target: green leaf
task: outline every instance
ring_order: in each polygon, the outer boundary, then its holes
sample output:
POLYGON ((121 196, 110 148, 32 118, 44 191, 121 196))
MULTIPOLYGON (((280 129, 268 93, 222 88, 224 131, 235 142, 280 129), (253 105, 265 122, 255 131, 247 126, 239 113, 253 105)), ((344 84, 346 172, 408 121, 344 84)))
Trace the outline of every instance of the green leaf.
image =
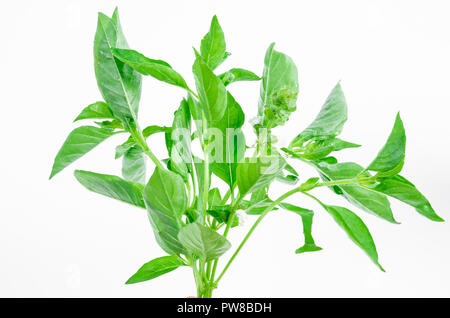
MULTIPOLYGON (((250 199, 247 203, 244 202, 240 208, 245 210, 246 214, 253 215, 259 215, 265 211, 269 206, 272 206, 274 201, 269 198, 267 192, 267 187, 263 187, 253 192, 250 199)), ((279 209, 274 205, 270 211, 279 209)))
POLYGON ((278 205, 282 208, 295 213, 301 217, 302 221, 304 237, 304 241, 305 241, 304 245, 296 250, 295 253, 298 254, 306 252, 310 252, 322 250, 322 248, 316 245, 314 240, 312 236, 312 228, 313 218, 314 212, 311 210, 287 203, 281 203, 278 205))
POLYGON ((122 175, 126 180, 138 183, 145 184, 146 182, 146 157, 141 147, 137 146, 134 146, 128 150, 125 154, 123 159, 122 168, 122 175))
POLYGON ((88 119, 112 119, 114 118, 110 108, 109 107, 105 102, 99 101, 85 107, 82 111, 76 118, 74 121, 75 122, 79 120, 88 119))
POLYGON ((216 128, 220 130, 222 138, 222 142, 220 152, 223 156, 216 161, 211 163, 210 167, 213 173, 227 183, 231 187, 233 186, 236 180, 236 175, 237 163, 245 156, 245 136, 241 129, 245 121, 245 115, 240 105, 235 100, 229 92, 227 94, 227 103, 224 115, 220 120, 215 120, 210 123, 211 128, 216 128))
POLYGON ((208 207, 213 208, 211 207, 216 206, 221 205, 222 201, 222 200, 219 189, 217 188, 212 188, 214 189, 210 189, 208 193, 208 207))
POLYGON ((298 72, 295 64, 290 57, 273 49, 275 43, 272 43, 267 50, 265 56, 263 73, 260 90, 260 97, 258 107, 258 115, 261 119, 259 124, 266 128, 269 123, 272 123, 271 127, 278 125, 283 125, 288 119, 291 112, 295 111, 298 92, 298 72))
POLYGON ((116 58, 125 63, 141 74, 144 75, 149 75, 161 81, 180 87, 184 89, 189 90, 188 86, 183 78, 179 73, 172 69, 172 67, 164 61, 151 59, 133 50, 125 49, 113 49, 113 53, 116 58))
POLYGON ((178 109, 175 111, 173 123, 170 132, 170 137, 166 135, 168 139, 167 149, 170 156, 170 170, 171 170, 181 175, 185 181, 187 180, 188 172, 192 170, 191 137, 191 117, 188 102, 183 99, 178 109))
POLYGON ((382 178, 379 183, 374 187, 370 189, 380 192, 397 199, 415 208, 417 212, 421 214, 431 220, 439 222, 445 221, 441 217, 436 214, 430 203, 422 193, 410 182, 400 175, 397 175, 392 177, 382 178))
POLYGON ((328 156, 331 152, 335 151, 339 151, 344 149, 351 148, 360 147, 360 145, 352 143, 336 138, 331 138, 323 140, 319 139, 319 140, 312 139, 303 145, 299 148, 292 148, 292 151, 298 156, 305 159, 310 160, 318 160, 328 156))
POLYGON ((399 113, 398 113, 395 121, 394 126, 389 136, 387 141, 376 157, 368 167, 367 170, 375 171, 378 172, 378 176, 387 176, 394 175, 400 172, 403 166, 404 162, 405 155, 406 137, 404 127, 401 119, 399 113))
POLYGON ((193 67, 193 72, 201 106, 208 122, 220 120, 224 115, 226 110, 227 96, 226 89, 222 82, 210 69, 201 57, 197 57, 193 67))
POLYGON ((204 261, 209 261, 217 258, 224 254, 231 246, 225 237, 206 227, 197 223, 191 223, 181 229, 178 235, 179 240, 190 254, 204 261))
MULTIPOLYGON (((206 210, 208 214, 214 217, 219 224, 224 223, 222 224, 227 224, 230 216, 232 213, 230 209, 230 205, 229 204, 227 205, 218 205, 212 206, 211 209, 206 210)), ((231 223, 231 227, 235 227, 239 225, 239 219, 236 215, 231 223)))
POLYGON ((145 208, 140 186, 132 182, 127 181, 119 177, 113 175, 101 174, 88 171, 76 170, 74 174, 77 180, 85 187, 89 190, 96 193, 142 208, 145 208))
POLYGON ((324 205, 324 207, 332 216, 338 225, 347 233, 351 240, 363 250, 365 251, 370 258, 383 272, 385 271, 378 261, 378 254, 372 237, 367 227, 361 219, 355 214, 351 211, 343 207, 336 206, 332 206, 324 205))
POLYGON ((314 121, 295 138, 291 143, 291 147, 301 146, 306 141, 312 138, 326 139, 335 137, 341 133, 343 126, 347 119, 347 104, 339 82, 331 92, 314 121))
POLYGON ((310 178, 307 181, 300 185, 300 190, 303 191, 308 191, 314 188, 317 183, 318 183, 319 179, 320 178, 314 177, 310 178))
POLYGON ((217 76, 221 79, 225 86, 226 86, 234 82, 241 81, 257 81, 261 79, 261 78, 252 72, 241 68, 233 68, 217 76))
POLYGON ((117 129, 123 129, 123 124, 119 120, 113 119, 115 120, 107 121, 95 122, 98 126, 102 128, 117 129))
POLYGON ((248 193, 250 193, 269 185, 273 181, 283 168, 285 161, 280 159, 278 155, 273 156, 269 156, 253 160, 250 158, 245 158, 244 162, 238 163, 236 174, 237 176, 237 185, 239 189, 240 196, 244 197, 248 193))
MULTIPOLYGON (((202 211, 205 204, 204 200, 205 194, 205 163, 202 159, 195 157, 194 160, 194 164, 197 177, 198 187, 199 190, 197 202, 197 207, 202 211)), ((209 174, 207 179, 206 182, 208 182, 208 190, 211 183, 211 169, 208 169, 208 174, 209 174)))
POLYGON ((217 16, 214 15, 213 19, 212 19, 209 32, 205 35, 201 42, 200 51, 201 56, 204 60, 210 69, 213 70, 219 66, 227 57, 229 55, 226 51, 226 46, 224 34, 222 29, 218 21, 217 16))
POLYGON ((176 173, 157 167, 152 175, 143 192, 150 221, 157 241, 163 250, 172 255, 183 253, 184 250, 177 237, 182 225, 181 217, 187 208, 188 200, 184 183, 181 177, 176 173))
POLYGON ((176 256, 164 256, 152 260, 146 263, 131 277, 127 280, 126 284, 132 284, 147 281, 155 278, 165 274, 174 270, 181 266, 185 266, 184 261, 180 257, 176 256))
POLYGON ((153 125, 145 127, 142 132, 144 137, 147 138, 155 133, 166 132, 171 128, 167 127, 161 126, 156 125, 153 125))
POLYGON ((55 158, 50 177, 50 179, 69 165, 87 153, 109 137, 115 134, 112 129, 100 128, 93 126, 80 126, 82 127, 75 128, 68 136, 55 158))
MULTIPOLYGON (((342 191, 342 194, 349 202, 365 211, 372 213, 392 223, 398 223, 394 218, 389 202, 385 195, 364 187, 360 184, 356 183, 341 185, 335 187, 342 191)), ((316 166, 320 173, 324 175, 329 180, 335 180, 352 179, 359 175, 364 169, 356 163, 349 162, 345 163, 329 164, 323 161, 316 164, 316 166)), ((364 176, 370 176, 368 173, 364 176)))
POLYGON ((99 12, 97 30, 94 41, 94 64, 97 82, 99 88, 106 103, 110 106, 115 118, 121 120, 126 127, 135 125, 137 118, 141 89, 141 75, 134 70, 128 65, 114 58, 112 48, 128 48, 127 42, 122 32, 117 9, 111 18, 99 12))

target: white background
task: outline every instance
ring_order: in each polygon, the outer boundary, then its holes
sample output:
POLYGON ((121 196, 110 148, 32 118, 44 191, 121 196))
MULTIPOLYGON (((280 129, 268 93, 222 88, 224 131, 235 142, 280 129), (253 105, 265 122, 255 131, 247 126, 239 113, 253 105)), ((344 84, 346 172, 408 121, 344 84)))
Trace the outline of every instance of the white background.
MULTIPOLYGON (((226 36, 228 50, 233 54, 218 71, 242 66, 261 74, 265 49, 274 40, 277 49, 290 55, 298 65, 300 84, 299 107, 288 124, 275 131, 284 145, 312 120, 331 89, 340 80, 349 104, 349 118, 342 135, 343 139, 362 144, 362 148, 343 151, 337 158, 367 165, 386 140, 397 111, 401 112, 407 132, 407 158, 403 173, 429 198, 438 214, 449 221, 449 203, 450 26, 448 1, 138 1, 123 1, 2 1, 0 5, 0 91, 1 95, 0 224, 0 296, 50 297, 184 297, 195 294, 190 268, 180 269, 150 282, 127 286, 123 282, 144 263, 163 254, 155 241, 145 212, 87 191, 73 178, 73 168, 119 174, 121 161, 114 161, 114 146, 122 142, 125 136, 115 136, 48 182, 48 177, 55 154, 74 125, 72 121, 83 107, 101 98, 94 78, 92 46, 98 10, 111 15, 115 5, 119 6, 124 31, 131 46, 150 57, 165 59, 194 86, 190 72, 193 59, 192 46, 198 47, 213 14, 217 14, 226 36)), ((392 200, 393 211, 401 225, 390 224, 354 208, 370 228, 386 273, 382 273, 317 204, 299 195, 289 201, 316 210, 313 233, 323 251, 296 255, 293 251, 302 244, 301 224, 298 216, 282 211, 269 215, 255 232, 222 281, 215 295, 233 297, 372 297, 450 296, 450 223, 434 223, 417 214, 411 207, 392 200)), ((170 124, 172 114, 185 92, 150 78, 144 78, 140 117, 142 127, 151 124, 170 124)), ((230 89, 242 106, 249 119, 256 114, 259 83, 234 83, 230 89)), ((314 190, 326 203, 350 206, 326 189, 314 190)), ((150 138, 151 147, 162 157, 166 156, 161 135, 150 138)), ((254 219, 249 217, 246 225, 232 232, 231 239, 235 247, 254 219)), ((296 165, 304 181, 312 172, 306 166, 296 165)), ((271 189, 273 198, 284 191, 286 186, 278 184, 271 189)), ((246 132, 253 133, 247 122, 246 132)))

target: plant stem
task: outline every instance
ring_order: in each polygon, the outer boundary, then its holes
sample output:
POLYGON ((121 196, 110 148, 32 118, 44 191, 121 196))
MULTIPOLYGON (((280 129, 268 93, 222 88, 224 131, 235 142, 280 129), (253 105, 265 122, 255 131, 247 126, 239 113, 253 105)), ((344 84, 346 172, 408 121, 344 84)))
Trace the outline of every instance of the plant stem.
POLYGON ((274 207, 280 203, 285 199, 290 196, 300 191, 300 190, 299 186, 289 191, 282 195, 277 199, 269 206, 265 209, 263 213, 260 215, 242 241, 230 259, 215 282, 216 286, 220 280, 223 276, 235 258, 247 241, 251 235, 258 225, 262 220, 273 208, 274 207))

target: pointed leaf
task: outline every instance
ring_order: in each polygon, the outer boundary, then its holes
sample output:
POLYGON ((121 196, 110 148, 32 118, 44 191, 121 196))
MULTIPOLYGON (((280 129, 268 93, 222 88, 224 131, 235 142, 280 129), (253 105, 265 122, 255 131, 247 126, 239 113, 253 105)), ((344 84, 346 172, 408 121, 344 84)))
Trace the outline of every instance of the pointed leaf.
POLYGON ((383 271, 385 271, 378 261, 378 254, 372 237, 367 227, 361 219, 355 214, 351 211, 343 207, 336 206, 332 206, 324 205, 324 208, 331 214, 338 225, 347 233, 351 240, 363 250, 364 250, 374 263, 383 271))
POLYGON ((201 56, 204 60, 210 69, 213 70, 223 62, 227 58, 226 47, 225 39, 223 31, 218 21, 217 16, 214 16, 211 22, 210 29, 208 33, 204 37, 201 42, 200 51, 201 56))
POLYGON ((184 261, 180 257, 176 256, 164 256, 152 260, 146 263, 131 277, 127 280, 126 284, 132 284, 146 281, 150 280, 174 270, 181 266, 185 266, 184 261))
POLYGON ((89 190, 96 193, 142 208, 146 208, 142 196, 141 189, 138 185, 113 175, 101 174, 88 171, 76 170, 74 174, 77 180, 85 187, 89 190))
POLYGON ((114 58, 112 51, 113 48, 129 48, 121 29, 117 8, 112 17, 110 18, 99 12, 97 30, 94 42, 94 63, 97 83, 105 101, 107 102, 115 117, 123 122, 125 126, 133 125, 137 118, 141 89, 141 75, 134 70, 128 65, 114 58))
POLYGON ((211 163, 211 169, 213 173, 227 183, 231 187, 233 186, 236 180, 236 173, 237 163, 244 157, 245 151, 245 136, 241 129, 245 121, 245 115, 240 105, 235 100, 229 92, 227 94, 227 101, 225 113, 220 120, 215 120, 210 123, 211 128, 216 128, 220 130, 222 138, 222 143, 220 152, 223 156, 216 161, 211 163))
POLYGON ((138 183, 145 184, 146 182, 146 157, 142 149, 138 146, 134 146, 127 151, 124 156, 122 166, 122 175, 126 180, 138 183))
POLYGON ((116 58, 125 63, 131 67, 136 71, 143 75, 149 75, 161 81, 189 90, 188 86, 183 78, 179 73, 172 69, 170 65, 163 61, 150 59, 139 53, 133 50, 125 49, 113 49, 113 53, 116 58))
POLYGON ((108 105, 102 101, 98 101, 85 107, 82 111, 76 118, 74 122, 79 120, 86 119, 112 119, 114 118, 112 113, 108 105))
POLYGON ((55 158, 50 177, 50 179, 69 165, 87 153, 109 137, 113 135, 114 133, 112 129, 95 127, 96 126, 80 126, 82 127, 75 128, 68 136, 55 158))
POLYGON ((152 175, 143 192, 150 221, 153 228, 156 240, 163 250, 172 255, 183 253, 183 248, 178 239, 178 233, 182 226, 182 222, 181 217, 187 208, 188 201, 185 186, 181 177, 175 173, 158 167, 156 167, 152 175))
POLYGON ((252 72, 241 68, 232 68, 226 72, 219 75, 218 77, 221 79, 225 86, 226 86, 234 82, 241 81, 257 81, 261 79, 261 78, 252 72))
POLYGON ((200 102, 202 108, 208 122, 220 120, 224 115, 226 109, 227 97, 226 89, 222 82, 208 67, 201 57, 198 56, 193 66, 193 71, 200 102))
POLYGON ((399 113, 397 115, 394 126, 390 134, 386 143, 372 162, 366 170, 377 171, 379 176, 387 176, 394 175, 400 172, 403 166, 404 162, 405 155, 406 137, 404 127, 401 119, 399 113))
MULTIPOLYGON (((350 184, 335 186, 349 202, 365 211, 372 213, 392 223, 398 223, 394 218, 389 202, 385 195, 362 186, 361 184, 355 183, 350 184)), ((325 176, 329 180, 333 180, 352 179, 359 175, 364 169, 356 163, 349 162, 345 163, 329 164, 323 161, 316 164, 316 166, 320 173, 325 176)))
POLYGON ((347 104, 339 82, 333 89, 321 109, 319 113, 312 123, 305 129, 291 142, 291 146, 301 146, 306 141, 312 138, 316 138, 325 139, 335 137, 341 133, 343 126, 347 119, 347 104))
POLYGON ((372 188, 370 188, 374 190, 395 198, 415 208, 417 212, 421 214, 431 220, 439 222, 445 221, 441 217, 436 214, 430 203, 422 193, 410 182, 400 175, 396 175, 396 176, 384 178, 381 179, 379 184, 372 188))
POLYGON ((190 254, 199 258, 204 261, 209 261, 217 258, 224 254, 232 245, 227 241, 225 237, 206 227, 197 223, 191 223, 181 229, 178 235, 179 240, 190 254))

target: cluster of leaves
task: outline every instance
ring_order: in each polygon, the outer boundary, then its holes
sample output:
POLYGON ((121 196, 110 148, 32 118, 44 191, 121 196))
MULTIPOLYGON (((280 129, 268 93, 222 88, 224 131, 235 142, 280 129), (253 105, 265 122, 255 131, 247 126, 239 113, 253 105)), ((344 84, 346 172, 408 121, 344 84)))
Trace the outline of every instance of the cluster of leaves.
POLYGON ((264 69, 261 78, 246 69, 234 68, 218 75, 213 71, 231 55, 226 50, 225 37, 216 17, 212 19, 210 30, 202 39, 199 52, 195 49, 195 61, 192 68, 196 90, 192 90, 181 75, 165 61, 152 59, 130 49, 123 34, 116 8, 112 18, 100 13, 94 45, 95 71, 97 83, 104 100, 88 105, 74 120, 96 120, 94 125, 79 126, 71 132, 56 156, 50 178, 113 135, 127 135, 125 140, 116 147, 115 158, 122 158, 122 177, 79 170, 74 171, 76 179, 89 190, 146 210, 157 242, 167 255, 144 264, 126 283, 132 284, 152 279, 182 266, 192 266, 199 297, 208 297, 256 227, 269 212, 282 209, 299 215, 303 224, 304 243, 295 253, 301 253, 321 250, 312 237, 313 211, 284 201, 290 196, 299 193, 315 199, 357 245, 382 269, 371 234, 358 215, 344 207, 325 204, 309 192, 316 188, 326 186, 356 207, 396 224, 388 198, 393 197, 415 208, 419 213, 433 221, 442 221, 428 201, 411 182, 399 175, 404 163, 406 138, 402 121, 398 114, 390 136, 371 164, 365 168, 353 162, 339 162, 331 153, 360 146, 337 138, 347 119, 347 105, 339 83, 334 87, 317 116, 287 147, 277 149, 272 142, 271 129, 284 124, 296 107, 298 88, 297 68, 291 58, 269 46, 264 61, 264 69), (175 112, 172 124, 167 126, 150 125, 142 130, 138 123, 138 115, 142 75, 147 75, 185 90, 187 94, 175 112), (260 81, 261 85, 257 121, 253 124, 257 139, 255 146, 247 146, 241 128, 245 122, 245 115, 241 107, 228 90, 228 85, 237 81, 260 81), (229 230, 239 224, 236 212, 240 210, 259 216, 218 277, 215 276, 219 258, 232 246, 227 238, 229 230), (151 150, 147 142, 147 137, 163 132, 167 148, 167 158, 161 161, 151 150), (315 167, 319 177, 313 177, 298 185, 299 174, 287 161, 297 160, 315 167), (269 199, 269 185, 280 181, 296 185, 290 190, 275 200, 269 199), (211 129, 217 129, 224 137, 220 142, 220 160, 212 160, 211 147, 215 142, 207 132, 211 129), (219 178, 228 189, 225 194, 213 185, 212 174, 219 178), (191 149, 194 142, 198 142, 203 150, 203 158, 196 157, 191 149), (146 174, 148 157, 156 167, 150 177, 146 174), (188 138, 179 138, 179 131, 188 138))

